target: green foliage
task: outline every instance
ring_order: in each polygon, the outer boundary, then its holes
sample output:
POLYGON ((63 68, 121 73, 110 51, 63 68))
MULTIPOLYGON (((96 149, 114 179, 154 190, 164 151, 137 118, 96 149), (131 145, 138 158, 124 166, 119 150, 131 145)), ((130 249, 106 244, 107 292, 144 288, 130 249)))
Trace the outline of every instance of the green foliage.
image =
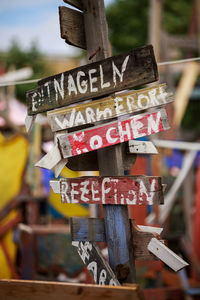
MULTIPOLYGON (((109 29, 109 36, 111 43, 113 47, 114 53, 120 53, 137 47, 142 46, 148 43, 148 33, 149 11, 149 6, 150 0, 116 0, 108 6, 107 11, 107 18, 109 29)), ((192 1, 184 0, 163 0, 162 21, 162 29, 169 33, 178 34, 187 34, 192 11, 192 1)))
MULTIPOLYGON (((22 49, 17 40, 13 40, 11 44, 10 48, 6 54, 0 54, 0 64, 5 64, 6 68, 6 72, 7 71, 13 66, 16 70, 25 67, 31 67, 33 70, 33 75, 30 79, 35 79, 45 77, 45 76, 48 72, 47 68, 44 61, 42 54, 38 50, 36 42, 32 42, 32 43, 29 50, 25 51, 22 49)), ((32 89, 35 88, 36 84, 34 82, 33 84, 19 85, 16 86, 16 95, 19 100, 23 102, 25 102, 26 94, 27 91, 32 89)))
POLYGON ((115 53, 120 53, 131 49, 137 47, 144 45, 147 39, 148 5, 149 0, 117 0, 108 7, 107 12, 107 18, 109 30, 109 35, 112 46, 115 53))

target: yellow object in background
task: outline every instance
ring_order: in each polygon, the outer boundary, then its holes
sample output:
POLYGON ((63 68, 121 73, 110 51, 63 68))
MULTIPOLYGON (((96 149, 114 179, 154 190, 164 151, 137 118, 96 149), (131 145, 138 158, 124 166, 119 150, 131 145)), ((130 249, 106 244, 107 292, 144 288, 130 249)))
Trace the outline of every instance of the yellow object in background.
POLYGON ((0 209, 2 209, 9 201, 19 193, 21 186, 22 178, 27 158, 28 152, 28 143, 24 137, 18 136, 11 138, 7 140, 0 134, 0 209))
MULTIPOLYGON (((5 139, 0 133, 0 211, 7 204, 19 193, 21 186, 22 178, 27 158, 28 152, 28 143, 24 137, 18 136, 9 139, 5 139)), ((16 251, 16 245, 13 241, 13 230, 9 230, 7 234, 4 236, 3 240, 9 253, 12 262, 15 263, 16 251)), ((11 278, 11 272, 8 265, 5 255, 1 246, 0 247, 0 278, 8 279, 11 278)), ((12 219, 16 216, 16 212, 12 211, 0 224, 0 226, 5 223, 12 219)))
MULTIPOLYGON (((14 265, 15 264, 16 254, 17 249, 16 245, 13 241, 13 231, 12 229, 8 231, 3 238, 3 241, 6 246, 8 252, 10 257, 10 258, 14 265)), ((0 279, 8 279, 12 278, 11 270, 10 269, 4 252, 0 244, 0 279)), ((16 211, 12 211, 1 223, 0 221, 0 226, 4 224, 5 224, 11 220, 16 217, 17 213, 16 211)))

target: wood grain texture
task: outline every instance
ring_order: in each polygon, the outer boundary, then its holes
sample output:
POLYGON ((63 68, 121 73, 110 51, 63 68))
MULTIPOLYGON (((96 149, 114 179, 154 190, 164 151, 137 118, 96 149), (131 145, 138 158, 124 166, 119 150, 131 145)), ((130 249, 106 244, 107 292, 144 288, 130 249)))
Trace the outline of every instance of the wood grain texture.
POLYGON ((87 241, 85 242, 72 242, 72 245, 76 246, 79 254, 83 262, 93 277, 96 284, 102 285, 106 285, 119 286, 120 284, 108 263, 104 258, 99 248, 95 242, 91 242, 87 241))
POLYGON ((150 45, 135 49, 126 53, 115 56, 93 63, 80 67, 43 79, 38 82, 38 88, 28 92, 27 97, 28 114, 31 115, 68 105, 76 102, 106 95, 110 93, 156 81, 158 78, 158 73, 152 46, 150 45))
POLYGON ((109 97, 87 103, 83 103, 72 107, 66 107, 62 109, 53 110, 48 112, 47 115, 49 123, 53 132, 69 128, 73 128, 81 125, 92 124, 96 124, 96 122, 101 121, 108 120, 112 118, 137 112, 169 103, 173 101, 171 95, 165 91, 166 86, 164 83, 163 85, 155 86, 151 88, 143 89, 136 91, 131 91, 116 95, 117 96, 109 96, 109 97))
POLYGON ((70 5, 75 7, 76 8, 80 9, 81 11, 83 9, 82 0, 63 0, 64 2, 70 5))
POLYGON ((61 194, 61 199, 62 203, 79 203, 102 204, 125 205, 142 205, 163 204, 163 193, 162 188, 161 177, 145 176, 113 176, 111 177, 90 177, 68 178, 57 180, 51 180, 50 183, 52 187, 59 182, 60 186, 59 190, 55 191, 61 194))
POLYGON ((84 20, 83 13, 80 12, 76 10, 71 9, 67 7, 63 7, 59 7, 60 30, 62 39, 65 39, 66 43, 84 49, 86 49, 86 44, 84 26, 84 20))
POLYGON ((2 300, 20 300, 24 299, 29 300, 66 300, 66 294, 68 299, 73 300, 93 300, 97 298, 107 300, 122 300, 126 299, 135 300, 143 300, 142 294, 140 290, 138 285, 133 285, 130 287, 121 287, 123 286, 116 287, 108 286, 104 286, 85 284, 73 284, 54 282, 19 280, 0 280, 0 293, 2 300))

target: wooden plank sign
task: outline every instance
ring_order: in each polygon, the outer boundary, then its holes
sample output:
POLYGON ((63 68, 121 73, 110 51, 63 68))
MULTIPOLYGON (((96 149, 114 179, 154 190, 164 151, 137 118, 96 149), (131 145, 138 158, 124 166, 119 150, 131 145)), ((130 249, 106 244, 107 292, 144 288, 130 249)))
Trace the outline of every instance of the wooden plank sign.
POLYGON ((153 48, 151 45, 145 46, 120 55, 115 56, 93 63, 80 67, 38 81, 39 87, 27 93, 27 98, 28 114, 32 115, 60 107, 80 101, 102 96, 125 89, 152 82, 157 81, 158 76, 157 66, 154 55, 153 48))
POLYGON ((61 194, 61 199, 62 203, 80 203, 99 204, 132 205, 142 205, 163 204, 163 193, 162 188, 161 177, 143 176, 115 176, 111 177, 88 177, 70 178, 66 178, 58 180, 51 180, 50 185, 55 193, 61 194))
POLYGON ((133 116, 126 120, 121 121, 117 121, 111 122, 105 125, 101 125, 97 126, 81 131, 73 132, 74 133, 59 134, 57 139, 59 146, 55 145, 48 154, 47 154, 38 162, 34 165, 36 166, 45 168, 50 169, 56 165, 61 159, 66 158, 106 147, 117 144, 121 143, 137 138, 145 136, 165 130, 169 128, 166 111, 165 109, 161 109, 151 113, 147 113, 133 116))
POLYGON ((85 242, 78 242, 74 241, 76 242, 72 242, 72 245, 76 247, 79 254, 82 260, 93 277, 96 284, 103 285, 111 285, 116 286, 120 285, 120 284, 111 268, 104 258, 99 248, 96 243, 92 243, 87 241, 85 242))
POLYGON ((156 86, 151 88, 128 92, 114 96, 110 96, 106 98, 100 100, 94 101, 88 103, 84 103, 74 106, 61 109, 54 110, 47 113, 48 120, 50 125, 53 132, 82 125, 93 124, 99 121, 106 120, 128 114, 162 105, 169 103, 173 101, 171 95, 165 91, 166 85, 162 85, 156 86))

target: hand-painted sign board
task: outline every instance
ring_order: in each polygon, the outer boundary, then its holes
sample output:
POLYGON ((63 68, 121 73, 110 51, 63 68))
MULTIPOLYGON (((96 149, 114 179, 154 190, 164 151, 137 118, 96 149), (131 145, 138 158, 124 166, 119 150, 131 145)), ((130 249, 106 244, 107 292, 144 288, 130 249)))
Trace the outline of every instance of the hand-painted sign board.
POLYGON ((78 203, 101 204, 130 205, 142 205, 163 204, 163 192, 162 188, 161 177, 143 176, 126 176, 116 177, 90 177, 68 178, 57 180, 51 180, 50 185, 55 193, 61 194, 61 199, 62 203, 78 203))
POLYGON ((114 273, 107 262, 104 258, 99 248, 96 244, 97 243, 93 243, 86 241, 88 242, 72 242, 72 245, 76 247, 79 254, 82 260, 93 277, 96 284, 103 285, 111 285, 116 286, 120 285, 120 284, 116 277, 114 273))
POLYGON ((137 138, 145 136, 165 130, 169 129, 169 126, 166 111, 165 109, 161 109, 151 113, 147 113, 133 116, 126 120, 121 121, 117 121, 111 122, 105 125, 96 126, 82 131, 72 132, 74 133, 59 134, 57 139, 59 144, 53 147, 47 155, 46 155, 37 163, 34 165, 36 166, 45 168, 50 169, 63 158, 66 158, 78 155, 95 150, 121 143, 137 138), (56 158, 56 153, 58 154, 56 158))
POLYGON ((28 114, 32 115, 64 106, 80 101, 103 96, 119 91, 152 82, 157 81, 158 76, 157 66, 154 55, 153 48, 150 44, 149 46, 145 46, 120 55, 111 57, 103 60, 83 66, 43 79, 38 82, 38 88, 28 92, 27 97, 28 114))
POLYGON ((47 113, 48 120, 50 125, 53 132, 82 125, 90 124, 94 124, 99 121, 102 121, 128 114, 136 112, 155 107, 169 103, 173 101, 171 95, 165 91, 166 85, 160 85, 151 88, 138 90, 139 91, 132 91, 105 98, 87 103, 78 104, 78 105, 61 109, 54 110, 47 113))

